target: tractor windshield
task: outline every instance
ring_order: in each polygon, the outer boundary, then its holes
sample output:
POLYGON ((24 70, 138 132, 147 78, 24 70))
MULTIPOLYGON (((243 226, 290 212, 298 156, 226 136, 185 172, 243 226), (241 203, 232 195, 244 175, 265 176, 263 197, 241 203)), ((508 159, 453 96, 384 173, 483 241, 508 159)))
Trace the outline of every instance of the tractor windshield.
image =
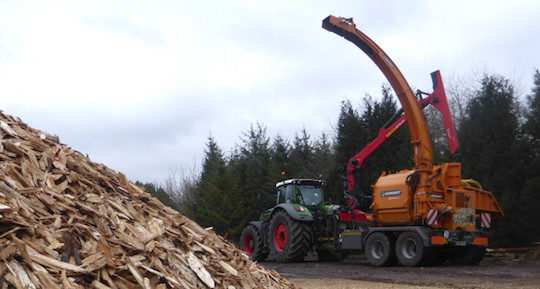
POLYGON ((323 196, 322 187, 318 185, 308 185, 304 184, 298 186, 298 191, 301 196, 300 200, 304 205, 309 206, 316 206, 320 204, 323 200, 323 196))

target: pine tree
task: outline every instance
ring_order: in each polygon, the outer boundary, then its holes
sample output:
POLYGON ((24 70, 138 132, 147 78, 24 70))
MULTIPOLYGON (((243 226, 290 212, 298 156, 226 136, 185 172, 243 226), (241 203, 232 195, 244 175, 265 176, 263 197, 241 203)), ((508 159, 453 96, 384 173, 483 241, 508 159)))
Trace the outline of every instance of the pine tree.
POLYGON ((136 181, 135 185, 142 186, 145 190, 145 191, 149 193, 155 197, 161 202, 165 205, 175 209, 178 210, 178 206, 172 201, 170 197, 166 192, 159 184, 151 183, 144 183, 137 181, 136 181))
POLYGON ((212 137, 209 137, 205 154, 198 193, 195 197, 194 208, 194 219, 202 226, 212 226, 217 233, 222 234, 230 233, 230 229, 234 223, 232 222, 238 214, 238 209, 236 203, 238 200, 238 195, 222 152, 218 145, 212 137))
MULTIPOLYGON (((364 192, 370 192, 372 184, 376 182, 382 171, 395 171, 412 168, 412 152, 410 144, 410 139, 407 125, 405 125, 379 148, 378 150, 369 157, 365 163, 364 168, 361 169, 358 174, 360 178, 357 183, 364 192)), ((379 101, 374 101, 369 97, 364 98, 364 104, 365 110, 361 117, 367 137, 362 145, 362 149, 377 137, 381 128, 395 115, 398 110, 397 104, 390 89, 387 85, 382 85, 382 99, 379 101)))
POLYGON ((357 112, 349 101, 344 101, 342 103, 337 125, 337 133, 335 146, 337 163, 342 166, 346 164, 350 157, 357 153, 362 146, 358 143, 363 142, 365 131, 361 119, 357 112))
MULTIPOLYGON (((538 142, 540 135, 540 72, 536 69, 534 76, 534 86, 532 90, 532 94, 528 96, 527 100, 528 108, 526 115, 526 122, 524 126, 526 132, 530 138, 538 142)), ((536 147, 538 148, 539 144, 537 142, 536 147)))
POLYGON ((526 176, 522 174, 523 166, 526 156, 522 155, 523 146, 520 140, 519 108, 512 83, 507 79, 498 75, 486 75, 481 82, 481 87, 467 105, 467 114, 458 130, 458 135, 461 142, 462 174, 464 178, 473 178, 479 181, 487 191, 491 191, 499 202, 505 214, 505 218, 496 224, 493 233, 497 245, 514 245, 524 242, 525 236, 519 218, 523 208, 518 206, 519 195, 526 176))
POLYGON ((239 200, 236 204, 238 209, 242 216, 233 222, 234 226, 230 230, 232 236, 239 236, 243 229, 249 221, 256 220, 264 210, 268 209, 275 201, 274 191, 273 189, 275 182, 270 176, 270 172, 269 167, 271 158, 270 141, 267 135, 265 126, 258 124, 255 126, 251 126, 249 131, 243 134, 240 145, 238 145, 231 158, 229 165, 238 189, 240 196, 239 200))
POLYGON ((272 145, 270 149, 271 153, 270 163, 268 173, 269 173, 270 183, 275 183, 287 177, 290 172, 290 168, 289 157, 291 148, 289 142, 281 137, 282 136, 278 135, 274 139, 272 145), (282 176, 282 172, 286 174, 282 176))
POLYGON ((334 155, 331 143, 327 135, 323 132, 313 145, 313 152, 314 156, 313 161, 313 168, 312 172, 314 176, 322 175, 323 178, 327 178, 331 174, 336 173, 332 170, 331 166, 334 160, 334 155))
MULTIPOLYGON (((377 137, 379 131, 398 110, 396 101, 394 100, 390 89, 387 85, 383 85, 381 90, 382 96, 381 101, 374 101, 369 95, 363 98, 363 108, 360 113, 351 106, 350 102, 343 102, 342 105, 337 127, 337 135, 335 147, 335 168, 346 165, 350 158, 358 153, 377 137)), ((355 180, 358 187, 368 195, 371 193, 371 185, 375 183, 382 171, 393 171, 408 168, 412 165, 412 161, 410 146, 410 138, 406 125, 398 132, 394 134, 391 138, 366 160, 363 167, 358 170, 355 176, 355 180)), ((343 191, 343 179, 335 177, 330 178, 329 185, 332 189, 332 193, 333 197, 341 198, 342 194, 338 193, 343 191)))
POLYGON ((528 148, 524 154, 527 154, 527 160, 523 173, 528 175, 528 179, 524 183, 518 202, 521 214, 520 213, 518 223, 522 224, 521 226, 524 232, 528 232, 524 235, 526 242, 536 242, 540 241, 540 232, 538 229, 540 226, 540 212, 538 209, 540 206, 540 177, 537 172, 540 172, 540 73, 537 69, 534 76, 534 86, 532 90, 532 94, 528 96, 527 103, 527 110, 525 114, 524 133, 524 140, 528 148))

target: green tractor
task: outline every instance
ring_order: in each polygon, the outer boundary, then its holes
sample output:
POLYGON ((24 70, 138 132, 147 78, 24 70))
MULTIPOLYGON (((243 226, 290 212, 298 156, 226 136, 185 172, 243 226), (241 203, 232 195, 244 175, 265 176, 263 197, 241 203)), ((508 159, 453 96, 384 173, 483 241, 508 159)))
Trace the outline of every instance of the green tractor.
POLYGON ((277 183, 277 205, 263 213, 258 221, 251 221, 242 233, 241 240, 242 249, 255 261, 265 261, 270 253, 277 262, 302 262, 309 251, 315 251, 320 260, 340 260, 346 255, 342 252, 333 251, 334 244, 333 235, 333 211, 338 209, 339 205, 328 205, 324 203, 323 189, 325 182, 321 180, 311 179, 289 179, 277 183))

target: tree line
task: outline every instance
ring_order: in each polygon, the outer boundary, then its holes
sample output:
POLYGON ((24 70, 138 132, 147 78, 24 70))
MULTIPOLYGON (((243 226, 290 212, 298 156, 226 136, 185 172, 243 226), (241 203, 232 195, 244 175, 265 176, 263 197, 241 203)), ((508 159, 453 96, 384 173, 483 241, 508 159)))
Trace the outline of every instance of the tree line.
MULTIPOLYGON (((263 211, 276 204, 275 183, 285 178, 317 178, 321 176, 327 180, 326 202, 339 203, 343 198, 344 180, 338 176, 344 173, 342 169, 349 159, 376 137, 380 128, 399 110, 400 106, 388 85, 382 85, 381 97, 375 100, 368 94, 357 108, 349 101, 342 101, 339 117, 331 135, 325 133, 315 137, 302 128, 291 141, 279 135, 271 137, 263 124, 254 124, 245 132, 230 153, 225 153, 213 137, 208 137, 201 171, 173 172, 170 177, 161 184, 139 183, 166 204, 176 209, 205 227, 213 227, 216 232, 236 242, 249 221, 256 220, 263 211)), ((442 121, 434 108, 425 108, 424 113, 431 136, 435 163, 450 162, 462 162, 462 178, 472 178, 480 182, 485 190, 492 191, 505 213, 503 220, 495 221, 491 236, 495 246, 519 246, 540 240, 540 159, 540 99, 540 73, 535 71, 532 91, 521 101, 513 83, 506 77, 494 74, 486 74, 475 82, 472 89, 466 89, 460 84, 446 87, 460 146, 459 152, 452 157, 447 147, 442 121)), ((359 187, 365 192, 371 192, 371 186, 383 171, 395 171, 413 168, 413 157, 408 128, 404 127, 369 158, 356 176, 359 187)), ((362 207, 367 210, 370 204, 364 203, 362 207)))

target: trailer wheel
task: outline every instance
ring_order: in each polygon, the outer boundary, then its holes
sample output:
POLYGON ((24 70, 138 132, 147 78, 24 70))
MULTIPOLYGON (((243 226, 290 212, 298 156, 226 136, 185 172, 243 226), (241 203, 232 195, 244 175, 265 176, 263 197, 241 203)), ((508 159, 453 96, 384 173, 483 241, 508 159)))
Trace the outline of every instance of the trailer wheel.
POLYGON ((377 267, 393 265, 394 261, 393 242, 387 235, 381 232, 375 232, 368 237, 365 248, 365 255, 367 259, 373 266, 379 266, 377 267))
POLYGON ((473 247, 474 249, 474 256, 472 260, 467 264, 472 265, 478 265, 483 259, 485 255, 486 251, 484 247, 473 247))
POLYGON ((423 245, 421 237, 417 233, 410 231, 405 231, 400 234, 397 239, 396 244, 396 255, 400 263, 406 266, 417 266, 427 261, 428 262, 432 260, 431 255, 437 253, 434 251, 428 251, 423 245))
POLYGON ((452 253, 450 249, 446 248, 438 248, 437 253, 437 255, 432 264, 434 266, 438 266, 442 265, 447 261, 448 261, 452 253))
POLYGON ((242 250, 246 252, 251 259, 255 261, 265 261, 269 253, 264 251, 264 247, 262 235, 259 231, 255 226, 250 224, 244 229, 242 233, 241 240, 242 250))
POLYGON ((453 265, 477 265, 483 258, 485 254, 485 250, 483 247, 469 246, 464 247, 455 247, 453 251, 453 255, 451 256, 450 261, 453 265))
POLYGON ((270 252, 277 262, 303 262, 305 257, 309 249, 311 244, 310 240, 311 236, 309 228, 306 223, 297 221, 291 218, 288 214, 283 211, 278 211, 272 219, 269 232, 269 244, 270 252))

